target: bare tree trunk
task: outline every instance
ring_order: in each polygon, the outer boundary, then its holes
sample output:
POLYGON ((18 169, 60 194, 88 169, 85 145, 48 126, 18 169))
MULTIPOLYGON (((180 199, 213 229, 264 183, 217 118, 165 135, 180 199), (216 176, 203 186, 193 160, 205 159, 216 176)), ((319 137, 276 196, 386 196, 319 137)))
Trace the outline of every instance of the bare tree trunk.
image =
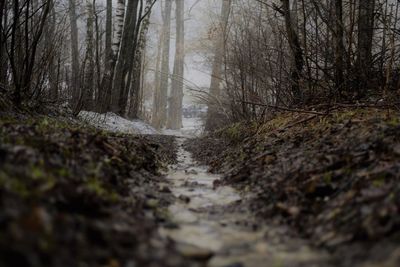
POLYGON ((3 39, 4 29, 5 26, 7 21, 7 13, 6 15, 7 1, 5 0, 0 0, 0 85, 5 85, 7 82, 7 64, 6 45, 6 41, 8 40, 3 39))
POLYGON ((336 88, 341 95, 343 89, 344 83, 344 40, 343 17, 343 5, 342 0, 335 0, 335 84, 336 88))
POLYGON ((105 56, 104 60, 105 66, 104 74, 100 86, 100 92, 98 106, 98 110, 102 113, 108 111, 110 103, 111 97, 112 76, 114 62, 113 58, 112 40, 113 42, 112 35, 112 29, 113 25, 112 20, 112 0, 107 0, 106 15, 106 25, 105 48, 105 56))
POLYGON ((357 78, 357 91, 359 97, 365 95, 370 79, 371 70, 372 66, 372 45, 374 29, 374 20, 375 0, 360 0, 359 3, 358 33, 357 68, 358 77, 357 78))
POLYGON ((381 75, 381 87, 385 92, 386 86, 385 72, 384 69, 387 45, 386 43, 387 37, 387 33, 389 29, 391 21, 391 15, 388 19, 388 1, 385 1, 385 3, 382 7, 382 17, 383 15, 382 21, 383 25, 382 40, 381 46, 380 61, 379 71, 381 75))
POLYGON ((163 36, 163 32, 161 31, 159 35, 158 46, 156 60, 156 67, 154 77, 155 77, 154 82, 154 93, 152 109, 152 120, 151 122, 153 126, 159 129, 160 122, 159 115, 160 103, 161 93, 160 89, 161 71, 160 72, 161 67, 162 47, 163 36))
POLYGON ((292 93, 293 97, 293 103, 302 103, 302 98, 301 93, 300 84, 299 84, 304 65, 303 52, 300 43, 298 35, 293 25, 293 22, 291 16, 290 8, 290 4, 289 0, 281 0, 282 4, 284 18, 285 20, 285 24, 289 45, 291 51, 292 57, 293 66, 291 72, 292 93))
POLYGON ((93 26, 94 22, 94 11, 93 4, 92 0, 86 0, 87 24, 86 49, 85 66, 84 89, 82 93, 82 105, 85 110, 93 110, 93 101, 94 79, 94 72, 95 68, 94 55, 94 30, 93 26))
POLYGON ((100 54, 102 53, 102 41, 100 36, 101 34, 101 27, 99 21, 99 16, 97 12, 96 4, 96 0, 93 0, 93 4, 94 26, 94 32, 95 40, 94 38, 95 50, 95 70, 94 85, 95 83, 94 90, 94 105, 93 109, 97 111, 98 110, 99 110, 98 104, 100 100, 102 94, 101 81, 101 74, 102 70, 100 54))
POLYGON ((154 108, 156 109, 155 116, 154 126, 158 129, 163 128, 166 122, 167 112, 167 105, 169 73, 170 44, 170 31, 172 4, 172 0, 165 0, 165 7, 163 19, 162 42, 161 72, 160 81, 160 87, 158 103, 154 108))
POLYGON ((146 6, 144 10, 144 14, 141 12, 139 12, 140 15, 145 17, 139 19, 138 23, 136 26, 137 29, 140 29, 140 33, 135 37, 137 44, 134 48, 134 53, 135 53, 132 71, 131 70, 130 77, 129 99, 130 99, 129 103, 128 116, 131 118, 138 118, 141 103, 140 99, 141 87, 142 71, 144 59, 144 53, 146 46, 146 40, 148 31, 150 23, 151 10, 155 0, 146 0, 146 6))
POLYGON ((69 0, 69 17, 70 21, 71 41, 71 58, 72 62, 71 71, 72 72, 71 76, 72 98, 72 105, 76 112, 78 105, 80 93, 80 74, 79 53, 79 49, 78 30, 77 25, 76 4, 76 0, 69 0))
POLYGON ((41 7, 42 11, 38 17, 32 16, 33 8, 31 5, 25 5, 25 7, 21 7, 19 0, 14 0, 12 9, 11 40, 10 51, 8 51, 14 88, 13 95, 13 101, 16 106, 21 106, 24 100, 30 98, 36 94, 41 93, 36 90, 34 81, 35 75, 34 76, 35 67, 37 62, 36 58, 38 54, 39 46, 43 36, 45 27, 51 8, 51 1, 48 1, 41 7), (32 27, 35 22, 35 28, 32 27))
MULTIPOLYGON (((49 58, 50 62, 49 67, 49 73, 48 78, 49 76, 50 94, 50 100, 53 101, 57 101, 58 97, 58 76, 57 74, 58 68, 57 64, 59 56, 59 52, 55 49, 51 49, 50 53, 51 53, 49 58)), ((54 6, 54 2, 52 1, 53 2, 52 7, 51 14, 49 18, 49 22, 47 26, 47 30, 46 35, 48 42, 46 42, 48 46, 50 46, 56 42, 55 37, 56 33, 55 32, 56 23, 57 23, 55 11, 54 6)))
MULTIPOLYGON (((220 27, 218 33, 219 34, 215 45, 215 49, 214 60, 212 70, 212 74, 210 88, 210 94, 211 98, 215 99, 219 99, 221 94, 220 90, 220 86, 222 78, 222 69, 224 53, 225 45, 225 40, 227 32, 227 29, 231 4, 231 0, 223 0, 222 4, 220 22, 220 27)), ((208 106, 207 118, 205 128, 208 131, 216 129, 216 118, 218 115, 218 108, 216 103, 209 102, 211 103, 208 106)))
POLYGON ((184 0, 175 0, 176 6, 176 43, 175 47, 176 49, 175 54, 173 76, 172 82, 171 95, 169 99, 169 105, 167 127, 168 129, 177 130, 182 127, 182 111, 183 91, 184 61, 185 57, 184 22, 184 0))
MULTIPOLYGON (((396 45, 395 34, 393 31, 390 36, 390 54, 389 61, 386 68, 387 68, 386 73, 386 85, 384 89, 383 95, 386 99, 389 88, 393 85, 391 82, 392 77, 393 73, 393 67, 395 59, 395 53, 396 45)), ((394 13, 394 20, 393 25, 397 25, 398 20, 399 6, 399 2, 397 2, 396 7, 396 9, 394 13)), ((392 18, 393 14, 393 4, 391 7, 390 17, 392 18)), ((389 24, 390 25, 391 24, 391 20, 390 19, 389 24)))
POLYGON ((133 63, 136 49, 136 44, 135 40, 136 36, 137 26, 138 0, 129 0, 127 5, 126 18, 124 22, 124 28, 117 62, 115 68, 114 72, 113 87, 112 85, 111 111, 117 114, 121 115, 125 115, 127 102, 129 80, 129 76, 132 72, 133 63))

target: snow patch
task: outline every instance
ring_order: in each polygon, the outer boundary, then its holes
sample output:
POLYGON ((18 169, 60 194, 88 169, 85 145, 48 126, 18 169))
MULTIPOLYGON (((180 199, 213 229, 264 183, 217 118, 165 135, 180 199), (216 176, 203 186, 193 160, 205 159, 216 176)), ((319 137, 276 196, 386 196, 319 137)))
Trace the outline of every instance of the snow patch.
POLYGON ((150 135, 155 134, 159 134, 159 132, 151 126, 143 121, 139 120, 129 120, 118 115, 110 112, 105 114, 100 114, 95 112, 81 111, 78 116, 81 120, 97 128, 104 130, 118 133, 133 134, 146 134, 150 135))

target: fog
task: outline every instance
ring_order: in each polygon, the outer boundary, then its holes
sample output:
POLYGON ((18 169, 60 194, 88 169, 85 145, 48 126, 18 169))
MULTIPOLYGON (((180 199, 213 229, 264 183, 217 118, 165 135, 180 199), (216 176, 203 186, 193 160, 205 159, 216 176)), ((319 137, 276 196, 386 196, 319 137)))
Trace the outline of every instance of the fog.
MULTIPOLYGON (((184 103, 188 104, 196 100, 192 97, 193 91, 190 89, 201 89, 205 90, 209 87, 211 78, 211 68, 209 59, 212 55, 213 40, 208 37, 208 32, 215 22, 220 8, 220 1, 214 0, 187 0, 185 3, 185 65, 184 76, 185 82, 184 103)), ((161 10, 162 1, 158 1, 154 6, 151 17, 151 27, 149 31, 147 49, 147 55, 151 58, 155 58, 157 46, 158 35, 162 21, 161 10)), ((173 6, 173 14, 171 24, 170 70, 172 72, 175 53, 175 35, 174 4, 173 6)), ((150 64, 147 70, 149 72, 148 79, 154 80, 154 64, 150 64)))

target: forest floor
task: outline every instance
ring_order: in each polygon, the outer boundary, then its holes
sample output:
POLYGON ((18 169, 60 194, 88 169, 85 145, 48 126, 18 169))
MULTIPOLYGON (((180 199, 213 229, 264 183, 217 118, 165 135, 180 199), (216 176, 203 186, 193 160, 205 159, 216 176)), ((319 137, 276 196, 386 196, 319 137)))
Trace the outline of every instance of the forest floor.
POLYGON ((158 234, 158 227, 168 220, 167 206, 174 201, 174 197, 166 187, 160 187, 164 177, 161 173, 170 164, 175 163, 176 151, 173 137, 163 136, 137 136, 111 133, 84 126, 76 121, 60 117, 12 115, 2 113, 0 120, 0 266, 64 267, 103 266, 113 267, 154 266, 190 266, 187 259, 177 252, 170 240, 164 239, 158 234))
MULTIPOLYGON (((214 187, 230 185, 247 197, 235 206, 233 210, 249 210, 257 219, 258 225, 278 226, 284 232, 279 235, 289 238, 300 238, 313 248, 326 251, 329 256, 329 262, 321 262, 313 266, 368 266, 391 267, 400 266, 400 117, 398 112, 378 109, 348 109, 334 112, 325 116, 305 114, 281 113, 265 123, 239 123, 225 128, 205 137, 189 140, 185 146, 193 155, 197 161, 210 166, 210 171, 221 174, 222 178, 214 182, 214 187)), ((274 237, 265 234, 267 240, 274 237)))
POLYGON ((238 123, 201 138, 188 139, 185 132, 180 137, 153 135, 144 136, 113 133, 92 128, 65 117, 31 116, 0 113, 0 266, 65 267, 75 266, 123 267, 144 266, 270 267, 330 266, 394 267, 400 264, 400 118, 398 112, 373 109, 349 109, 337 111, 325 116, 306 114, 281 113, 264 123, 238 123))

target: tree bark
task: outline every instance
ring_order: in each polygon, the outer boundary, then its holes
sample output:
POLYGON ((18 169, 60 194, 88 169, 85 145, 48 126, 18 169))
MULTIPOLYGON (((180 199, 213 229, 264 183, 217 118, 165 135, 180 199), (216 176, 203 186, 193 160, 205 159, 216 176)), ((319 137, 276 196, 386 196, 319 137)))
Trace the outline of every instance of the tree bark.
POLYGON ((111 111, 122 116, 125 115, 127 102, 129 80, 129 76, 132 72, 133 63, 136 49, 136 44, 135 40, 137 27, 138 0, 129 0, 127 5, 126 18, 124 22, 124 28, 119 52, 117 61, 114 72, 114 77, 113 82, 111 104, 111 111))
POLYGON ((152 118, 151 122, 154 127, 158 129, 159 129, 160 125, 159 120, 159 113, 160 103, 161 93, 160 89, 161 71, 161 64, 162 50, 163 32, 161 31, 159 35, 158 46, 156 58, 156 67, 154 75, 154 93, 152 109, 152 118))
POLYGON ((125 16, 125 0, 119 0, 117 1, 116 12, 116 20, 114 24, 114 34, 112 48, 114 55, 115 59, 118 55, 118 51, 119 52, 122 35, 125 16))
POLYGON ((79 47, 78 30, 77 25, 76 4, 76 0, 69 0, 69 16, 70 22, 71 56, 71 76, 72 98, 72 105, 75 112, 77 108, 80 96, 80 74, 79 51, 79 47))
POLYGON ((183 83, 184 69, 185 50, 184 33, 184 0, 175 0, 176 6, 176 38, 174 66, 172 84, 171 91, 171 95, 169 99, 169 105, 167 127, 168 129, 177 130, 182 128, 182 113, 183 91, 184 81, 183 83))
POLYGON ((130 74, 129 102, 128 117, 133 118, 138 118, 141 103, 140 99, 142 72, 143 65, 144 59, 144 53, 146 46, 146 40, 148 31, 150 23, 151 10, 155 0, 146 0, 146 5, 143 14, 139 11, 141 17, 138 22, 136 26, 138 31, 140 28, 140 33, 136 34, 135 40, 137 44, 134 47, 134 59, 133 66, 132 70, 130 74))
POLYGON ((162 40, 162 49, 161 66, 160 83, 160 87, 158 103, 154 108, 156 109, 155 113, 155 117, 154 126, 158 129, 162 128, 165 126, 167 115, 167 103, 169 79, 169 69, 170 47, 170 31, 172 4, 172 0, 165 0, 165 7, 163 19, 162 40))
POLYGON ((101 114, 110 110, 110 106, 112 86, 113 70, 115 64, 115 60, 113 49, 113 33, 112 10, 113 6, 112 4, 112 0, 107 0, 106 13, 106 23, 105 50, 104 57, 105 68, 104 72, 100 86, 100 92, 98 105, 97 109, 101 114))
POLYGON ((0 0, 0 84, 4 86, 7 82, 7 63, 6 46, 6 42, 3 38, 4 25, 6 25, 7 18, 6 13, 7 1, 5 0, 0 0))
POLYGON ((358 39, 357 62, 357 71, 358 75, 357 80, 357 94, 361 97, 365 95, 370 79, 371 75, 372 63, 372 45, 374 30, 374 20, 375 0, 360 0, 359 3, 358 33, 358 39))
MULTIPOLYGON (((49 87, 50 92, 49 96, 51 101, 57 101, 58 97, 58 76, 57 74, 58 66, 57 64, 59 56, 59 51, 56 49, 51 49, 49 69, 49 76, 48 74, 50 89, 49 87)), ((55 29, 57 21, 55 12, 54 3, 53 0, 51 0, 53 3, 52 2, 52 7, 48 25, 47 24, 46 41, 47 45, 51 47, 56 42, 55 38, 56 34, 55 29)))
POLYGON ((335 0, 335 86, 340 95, 342 93, 344 85, 344 55, 345 51, 344 44, 344 39, 343 16, 343 5, 342 0, 335 0))
POLYGON ((289 0, 281 0, 283 6, 282 6, 286 29, 289 46, 291 51, 292 59, 291 81, 292 85, 291 88, 293 100, 293 104, 294 103, 298 104, 302 102, 302 96, 300 86, 300 80, 304 65, 303 51, 301 47, 298 34, 294 28, 290 10, 290 4, 289 0))
POLYGON ((85 67, 84 88, 82 93, 82 107, 86 110, 93 110, 93 101, 94 79, 95 62, 94 59, 94 11, 93 4, 92 0, 86 0, 87 24, 86 49, 85 63, 85 67))

